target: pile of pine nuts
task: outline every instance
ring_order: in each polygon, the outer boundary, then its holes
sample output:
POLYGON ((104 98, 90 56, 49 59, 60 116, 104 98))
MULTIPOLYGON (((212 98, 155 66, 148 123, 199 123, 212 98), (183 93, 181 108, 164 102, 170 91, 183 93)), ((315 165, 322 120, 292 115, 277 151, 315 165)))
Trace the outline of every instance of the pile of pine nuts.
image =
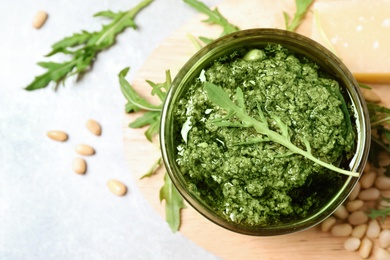
POLYGON ((390 228, 388 224, 380 218, 374 219, 368 218, 367 213, 372 209, 381 209, 390 207, 390 203, 382 198, 390 198, 390 178, 384 175, 385 169, 390 163, 390 158, 382 154, 379 159, 380 168, 375 168, 368 162, 358 183, 346 201, 335 211, 333 215, 321 223, 320 228, 322 232, 329 232, 336 237, 345 237, 344 248, 348 251, 357 251, 360 257, 364 259, 371 257, 374 259, 390 259, 390 228))
MULTIPOLYGON (((107 183, 109 190, 116 195, 121 196, 125 195, 127 192, 127 187, 121 182, 117 180, 111 179, 107 183)), ((80 174, 85 174, 87 170, 87 165, 86 160, 81 157, 76 157, 73 162, 73 169, 75 173, 80 174)), ((47 136, 54 141, 63 142, 67 141, 69 137, 67 133, 63 131, 59 130, 53 130, 47 132, 47 136)), ((78 144, 75 148, 76 153, 82 156, 91 156, 95 154, 95 149, 91 146, 87 144, 78 144)), ((93 134, 97 136, 101 136, 102 130, 101 125, 96 121, 90 118, 86 123, 87 129, 93 134)))

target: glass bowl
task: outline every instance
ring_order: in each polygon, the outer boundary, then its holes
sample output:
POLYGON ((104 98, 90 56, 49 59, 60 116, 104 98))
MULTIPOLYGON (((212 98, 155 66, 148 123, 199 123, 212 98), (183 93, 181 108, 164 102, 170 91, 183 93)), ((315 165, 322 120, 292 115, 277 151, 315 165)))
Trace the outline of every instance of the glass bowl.
POLYGON ((173 113, 180 99, 186 95, 191 82, 200 75, 203 69, 207 67, 215 60, 223 56, 228 55, 243 48, 262 48, 268 44, 280 44, 298 55, 302 55, 318 64, 320 68, 337 81, 345 93, 345 101, 353 107, 355 115, 353 122, 356 129, 356 144, 353 157, 342 167, 357 172, 362 173, 368 156, 370 143, 370 128, 367 108, 358 84, 346 66, 332 53, 324 47, 310 39, 297 33, 276 29, 249 29, 230 34, 220 38, 202 48, 182 67, 173 81, 163 107, 160 131, 160 141, 164 163, 167 171, 174 185, 186 201, 197 211, 212 222, 226 229, 243 234, 261 236, 282 235, 304 230, 314 226, 327 218, 343 203, 355 186, 359 178, 344 175, 340 188, 330 195, 328 200, 321 206, 303 218, 291 219, 282 219, 277 223, 262 225, 250 225, 234 222, 224 217, 202 198, 196 194, 188 181, 181 171, 177 161, 178 155, 177 144, 182 136, 176 131, 177 127, 173 113))

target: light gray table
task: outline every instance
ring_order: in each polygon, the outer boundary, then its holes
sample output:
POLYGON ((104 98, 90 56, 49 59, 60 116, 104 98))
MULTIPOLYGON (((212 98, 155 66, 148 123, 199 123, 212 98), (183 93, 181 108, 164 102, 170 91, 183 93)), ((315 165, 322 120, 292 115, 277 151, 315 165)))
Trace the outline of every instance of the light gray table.
MULTIPOLYGON (((124 106, 125 102, 118 85, 117 74, 123 68, 129 65, 132 69, 128 78, 130 82, 138 69, 157 45, 198 12, 179 0, 157 0, 135 17, 140 30, 128 30, 119 36, 116 45, 100 54, 92 70, 80 82, 70 79, 55 93, 52 88, 29 92, 22 89, 43 71, 35 62, 47 60, 42 57, 49 52, 52 43, 82 29, 98 30, 105 19, 91 17, 96 12, 109 9, 115 11, 128 9, 137 4, 139 0, 129 1, 112 0, 90 1, 65 0, 13 1, 1 0, 0 57, 0 259, 214 259, 216 258, 178 233, 172 234, 165 222, 149 205, 137 188, 134 178, 129 174, 124 158, 122 128, 124 106), (82 141, 96 147, 97 154, 87 159, 89 168, 85 176, 76 175, 70 168, 75 157, 74 146, 82 141), (113 178, 120 179, 129 187, 129 193, 123 197, 118 197, 110 193, 106 185, 107 180, 113 178), (70 139, 64 143, 58 143, 46 138, 46 132, 52 129, 63 129, 69 133, 70 139), (42 29, 36 30, 30 25, 35 14, 41 8, 49 13, 49 19, 42 29), (103 133, 101 137, 94 136, 85 129, 85 121, 92 117, 103 125, 103 133)), ((206 0, 207 5, 216 5, 219 0, 206 0)))

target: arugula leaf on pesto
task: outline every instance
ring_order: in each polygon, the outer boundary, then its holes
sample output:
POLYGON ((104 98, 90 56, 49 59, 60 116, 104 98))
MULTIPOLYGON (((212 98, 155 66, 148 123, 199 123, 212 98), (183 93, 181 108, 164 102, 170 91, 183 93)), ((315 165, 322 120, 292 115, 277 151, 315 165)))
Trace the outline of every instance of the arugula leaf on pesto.
MULTIPOLYGON (((343 174, 356 177, 359 177, 359 173, 350 171, 336 167, 332 164, 327 163, 315 157, 311 152, 311 148, 310 143, 304 140, 306 147, 306 151, 293 144, 290 140, 290 135, 288 126, 281 121, 278 117, 274 116, 275 123, 279 128, 282 134, 270 129, 267 121, 264 116, 260 106, 258 106, 259 111, 258 111, 260 120, 254 118, 247 114, 243 106, 241 101, 239 101, 240 106, 238 106, 230 99, 228 94, 220 87, 210 82, 204 82, 204 88, 209 99, 215 104, 226 111, 228 115, 221 120, 214 120, 213 123, 218 126, 229 127, 246 127, 244 128, 253 127, 256 131, 256 132, 267 137, 271 141, 278 143, 289 149, 293 153, 299 154, 324 167, 330 170, 343 174), (227 120, 234 117, 240 120, 233 122, 227 120)), ((237 94, 242 93, 241 89, 237 88, 237 94)), ((238 101, 242 98, 236 97, 238 101)))
POLYGON ((296 11, 293 18, 291 20, 291 18, 287 12, 283 12, 284 17, 285 21, 286 30, 291 31, 295 31, 302 22, 307 12, 309 7, 314 1, 315 0, 297 0, 295 1, 296 5, 296 11))
POLYGON ((127 28, 131 28, 136 29, 137 27, 134 21, 135 16, 144 8, 150 4, 153 0, 144 0, 135 7, 125 12, 102 11, 94 15, 111 19, 110 23, 103 26, 100 31, 94 32, 83 31, 80 33, 76 33, 71 36, 65 38, 52 45, 52 50, 47 56, 49 57, 54 55, 60 53, 70 56, 70 59, 61 63, 55 62, 40 62, 37 64, 47 71, 37 77, 24 89, 31 91, 47 87, 53 81, 57 87, 69 77, 75 75, 80 77, 90 69, 99 52, 112 46, 115 42, 116 36, 127 28))

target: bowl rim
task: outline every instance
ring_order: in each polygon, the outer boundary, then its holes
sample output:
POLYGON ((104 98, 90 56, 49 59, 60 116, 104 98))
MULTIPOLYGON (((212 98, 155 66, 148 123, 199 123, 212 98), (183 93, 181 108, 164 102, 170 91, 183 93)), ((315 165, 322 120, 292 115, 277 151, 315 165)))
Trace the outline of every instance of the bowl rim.
POLYGON ((332 68, 337 64, 337 70, 340 74, 333 75, 339 81, 342 79, 350 96, 351 102, 355 108, 356 115, 357 139, 357 145, 355 159, 351 169, 356 171, 362 173, 367 160, 370 144, 371 130, 367 107, 357 82, 343 62, 330 51, 323 46, 311 39, 298 33, 280 29, 259 28, 236 31, 235 32, 219 38, 203 47, 189 59, 179 71, 175 77, 169 90, 161 112, 160 135, 160 144, 163 160, 168 174, 176 188, 186 201, 197 211, 212 222, 228 230, 247 235, 266 236, 287 234, 305 230, 318 224, 329 216, 343 203, 358 181, 360 177, 353 177, 349 176, 340 190, 326 205, 333 205, 332 210, 319 217, 329 206, 324 206, 319 213, 314 214, 310 217, 299 221, 291 227, 291 223, 284 226, 276 227, 261 227, 238 225, 228 221, 219 216, 216 219, 209 209, 205 209, 188 190, 179 179, 176 175, 175 170, 171 165, 175 163, 168 153, 169 137, 169 133, 168 129, 170 120, 172 106, 172 101, 176 101, 183 83, 191 77, 199 76, 194 68, 209 58, 210 50, 222 50, 224 46, 232 45, 236 42, 245 41, 245 39, 255 38, 254 44, 278 43, 283 40, 296 45, 296 49, 283 43, 280 44, 289 49, 299 50, 307 55, 301 47, 306 48, 305 44, 309 44, 324 59, 323 63, 327 64, 330 59, 332 68), (315 220, 313 224, 309 225, 304 224, 311 219, 315 220))

